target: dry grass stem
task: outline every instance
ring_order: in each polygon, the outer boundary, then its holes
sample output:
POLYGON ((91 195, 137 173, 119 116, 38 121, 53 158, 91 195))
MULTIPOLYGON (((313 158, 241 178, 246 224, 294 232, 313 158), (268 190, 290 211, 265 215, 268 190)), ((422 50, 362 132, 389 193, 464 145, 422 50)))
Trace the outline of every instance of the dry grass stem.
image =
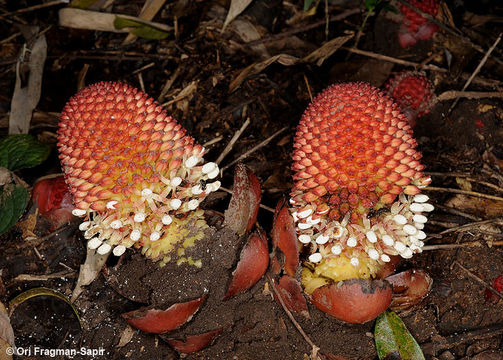
POLYGON ((249 117, 248 117, 239 130, 236 131, 234 135, 231 139, 218 158, 215 162, 218 164, 222 163, 221 162, 225 157, 232 149, 234 145, 251 122, 249 117))
POLYGON ((502 197, 487 194, 471 191, 452 188, 448 188, 434 187, 429 186, 426 188, 422 190, 427 191, 431 191, 446 192, 460 194, 472 196, 482 198, 499 201, 503 201, 502 197))
POLYGON ((441 94, 436 98, 440 101, 444 101, 456 99, 461 98, 473 99, 492 98, 503 98, 503 92, 489 92, 459 91, 450 90, 441 94))
POLYGON ((227 165, 221 168, 221 172, 235 164, 240 161, 246 158, 253 153, 259 149, 267 145, 270 141, 289 128, 290 127, 286 126, 279 130, 269 137, 246 152, 244 153, 227 165))
MULTIPOLYGON (((496 47, 501 40, 503 34, 501 32, 498 37, 493 44, 488 50, 485 54, 481 61, 479 63, 477 67, 469 78, 465 83, 462 89, 462 91, 466 90, 466 88, 470 85, 472 81, 479 72, 486 62, 492 52, 496 47)), ((450 107, 447 113, 450 113, 459 101, 458 97, 450 107)))

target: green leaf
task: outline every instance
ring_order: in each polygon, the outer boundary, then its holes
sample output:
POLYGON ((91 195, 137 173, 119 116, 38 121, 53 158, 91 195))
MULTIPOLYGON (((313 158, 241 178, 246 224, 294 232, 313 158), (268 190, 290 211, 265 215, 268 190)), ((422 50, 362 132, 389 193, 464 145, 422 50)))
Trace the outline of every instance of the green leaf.
POLYGON ((25 168, 30 168, 40 164, 47 158, 50 152, 50 146, 41 143, 32 136, 25 134, 12 134, 0 140, 0 167, 3 167, 13 171, 25 168))
POLYGON ((384 3, 382 7, 384 10, 389 11, 393 13, 397 14, 399 13, 398 9, 393 6, 392 5, 388 3, 384 3))
POLYGON ((365 5, 366 9, 370 12, 373 11, 382 0, 365 0, 365 5))
POLYGON ((379 359, 391 359, 414 360, 424 360, 425 358, 419 345, 407 329, 404 323, 394 312, 386 311, 377 317, 374 333, 377 351, 378 353, 379 359))
POLYGON ((11 184, 0 186, 0 235, 6 232, 15 224, 24 211, 28 201, 28 191, 24 187, 11 184))
POLYGON ((74 8, 85 9, 83 10, 88 9, 88 8, 99 0, 72 0, 68 6, 69 7, 74 8))
POLYGON ((307 12, 310 8, 314 0, 304 0, 304 12, 307 12))
POLYGON ((117 16, 114 21, 114 27, 119 30, 125 28, 134 28, 129 32, 141 38, 158 40, 167 38, 171 34, 168 32, 144 23, 130 19, 125 18, 117 16))

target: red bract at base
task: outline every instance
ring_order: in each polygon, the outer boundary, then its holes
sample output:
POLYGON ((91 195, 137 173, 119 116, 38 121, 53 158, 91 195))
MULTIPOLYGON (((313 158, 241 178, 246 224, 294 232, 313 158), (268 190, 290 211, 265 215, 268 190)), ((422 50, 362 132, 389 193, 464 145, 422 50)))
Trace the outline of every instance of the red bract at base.
POLYGON ((145 255, 164 264, 175 257, 180 261, 198 265, 197 259, 184 258, 184 249, 191 246, 202 237, 206 224, 198 204, 210 193, 219 189, 220 182, 212 180, 220 173, 216 163, 203 163, 204 149, 158 104, 144 93, 125 84, 110 82, 102 82, 84 88, 67 103, 61 115, 58 142, 62 167, 76 208, 72 213, 85 219, 80 228, 88 240, 88 248, 96 249, 99 254, 105 254, 113 250, 114 255, 120 256, 130 247, 140 248, 145 255))
MULTIPOLYGON (((400 10, 403 15, 403 22, 399 30, 398 36, 400 45, 402 48, 406 48, 415 45, 419 40, 430 40, 438 30, 437 26, 409 7, 402 4, 400 10)), ((409 0, 408 2, 420 10, 434 17, 437 15, 439 6, 439 0, 409 0)))
POLYGON ((403 113, 408 119, 411 126, 415 125, 418 118, 429 112, 436 102, 436 98, 433 85, 423 72, 407 71, 403 71, 390 78, 385 85, 385 91, 399 106, 403 113))
POLYGON ((71 221, 75 217, 71 214, 74 207, 72 203, 72 197, 69 192, 68 187, 63 176, 59 175, 54 177, 41 179, 35 185, 32 192, 32 200, 37 203, 40 214, 52 223, 52 228, 56 229, 71 221))
MULTIPOLYGON (((396 104, 379 90, 365 83, 345 83, 331 86, 318 95, 305 112, 299 124, 295 138, 292 169, 294 181, 290 202, 301 253, 308 253, 303 263, 302 282, 305 290, 313 298, 313 303, 327 313, 349 322, 363 322, 371 320, 387 307, 391 299, 391 287, 386 285, 372 286, 362 283, 362 279, 373 279, 384 273, 389 273, 389 263, 395 263, 394 257, 409 258, 420 252, 426 235, 422 230, 427 220, 425 214, 433 210, 433 206, 428 203, 428 196, 421 194, 421 189, 429 184, 431 179, 423 174, 420 154, 409 123, 396 104), (348 303, 345 311, 340 311, 341 304, 327 297, 337 296, 346 287, 350 294, 361 293, 363 302, 379 304, 379 311, 367 311, 368 316, 354 316, 351 311, 356 301, 348 303), (355 279, 346 283, 340 281, 355 279)), ((363 309, 355 308, 355 312, 363 313, 363 309)))
MULTIPOLYGON (((485 300, 491 304, 495 304, 499 302, 500 298, 499 296, 494 293, 489 289, 486 289, 484 295, 485 300)), ((499 275, 499 276, 495 278, 491 284, 493 288, 499 292, 503 292, 503 275, 499 275)))

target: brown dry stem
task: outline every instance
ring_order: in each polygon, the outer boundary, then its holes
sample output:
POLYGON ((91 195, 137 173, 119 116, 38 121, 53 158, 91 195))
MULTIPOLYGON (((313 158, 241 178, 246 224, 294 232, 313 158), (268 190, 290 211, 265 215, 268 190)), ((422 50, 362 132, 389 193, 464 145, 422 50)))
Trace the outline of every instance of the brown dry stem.
POLYGON ((286 306, 282 297, 281 293, 277 289, 274 281, 268 273, 266 276, 267 280, 276 296, 281 306, 295 327, 301 335, 305 340, 312 348, 311 357, 312 360, 320 360, 318 353, 320 349, 309 337, 305 332, 300 325, 296 320, 293 315, 290 311, 286 306))

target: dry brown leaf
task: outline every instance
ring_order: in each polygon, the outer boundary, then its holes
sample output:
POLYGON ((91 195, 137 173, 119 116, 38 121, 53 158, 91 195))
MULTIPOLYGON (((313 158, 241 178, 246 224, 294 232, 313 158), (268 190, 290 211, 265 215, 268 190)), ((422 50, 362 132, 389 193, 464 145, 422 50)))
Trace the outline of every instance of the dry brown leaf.
POLYGON ((302 59, 303 62, 316 62, 317 66, 321 66, 325 60, 329 57, 336 51, 346 42, 353 37, 353 33, 349 35, 343 36, 335 38, 329 41, 319 48, 311 53, 307 56, 302 59))
POLYGON ((11 360, 13 355, 9 355, 10 348, 15 347, 14 336, 14 332, 12 327, 10 321, 7 311, 4 305, 0 301, 0 359, 11 360))
POLYGON ((437 19, 445 24, 447 24, 452 28, 456 28, 455 22, 451 12, 448 6, 445 2, 442 2, 437 15, 436 17, 437 19))
POLYGON ((38 37, 29 49, 26 44, 20 56, 16 65, 16 81, 11 103, 11 109, 9 119, 9 134, 27 134, 29 130, 33 111, 40 100, 43 70, 47 54, 47 43, 44 35, 38 37), (29 57, 27 65, 28 74, 23 74, 22 73, 22 66, 26 66, 25 59, 29 57), (28 75, 28 81, 22 79, 28 75), (25 84, 24 88, 22 84, 25 84))
POLYGON ((482 26, 489 22, 501 22, 503 21, 503 17, 499 17, 494 15, 481 15, 472 13, 468 11, 465 11, 463 17, 463 21, 469 24, 474 27, 477 27, 482 26))
POLYGON ((253 0, 231 0, 231 4, 222 28, 221 33, 223 33, 228 24, 244 11, 252 1, 253 0))
POLYGON ((124 346, 128 344, 129 343, 136 332, 137 331, 130 326, 128 324, 125 329, 123 331, 120 338, 119 342, 117 346, 119 348, 124 346))
POLYGON ((110 254, 110 253, 103 255, 99 255, 96 251, 91 249, 87 249, 87 253, 85 263, 80 266, 80 270, 78 279, 75 287, 72 294, 71 302, 74 302, 77 298, 83 291, 82 286, 90 285, 92 281, 94 281, 99 274, 103 267, 110 254))
POLYGON ((25 241, 31 238, 35 238, 36 240, 37 236, 33 232, 36 226, 37 223, 38 207, 35 211, 35 213, 29 214, 25 220, 18 222, 17 226, 22 230, 22 237, 25 241))
POLYGON ((193 81, 190 83, 183 89, 171 100, 167 102, 162 104, 162 106, 167 106, 173 103, 175 103, 181 100, 190 96, 197 90, 198 83, 197 79, 196 81, 193 81))
POLYGON ((478 104, 477 111, 480 113, 486 113, 486 112, 494 110, 497 107, 489 104, 480 104, 479 106, 478 104))
POLYGON ((454 196, 446 202, 446 206, 447 206, 472 214, 476 215, 482 218, 490 218, 500 216, 503 214, 503 202, 487 199, 480 198, 458 194, 454 196))
MULTIPOLYGON (((245 43, 257 40, 261 38, 260 34, 256 28, 250 21, 243 19, 236 19, 232 24, 232 29, 245 43)), ((266 59, 270 57, 270 55, 267 50, 264 44, 259 44, 251 46, 252 50, 259 54, 261 58, 266 59)))
POLYGON ((315 62, 319 66, 346 42, 354 36, 352 34, 333 39, 303 58, 300 59, 294 56, 286 54, 279 54, 265 60, 251 64, 240 72, 236 78, 230 83, 229 90, 231 92, 235 91, 247 77, 260 73, 270 65, 275 62, 279 63, 286 66, 292 66, 300 63, 315 62))
POLYGON ((471 182, 470 182, 464 178, 456 177, 455 180, 459 187, 463 190, 470 191, 472 190, 472 186, 471 182))
POLYGON ((7 184, 12 182, 12 177, 11 173, 8 169, 1 167, 0 168, 0 186, 7 184))

